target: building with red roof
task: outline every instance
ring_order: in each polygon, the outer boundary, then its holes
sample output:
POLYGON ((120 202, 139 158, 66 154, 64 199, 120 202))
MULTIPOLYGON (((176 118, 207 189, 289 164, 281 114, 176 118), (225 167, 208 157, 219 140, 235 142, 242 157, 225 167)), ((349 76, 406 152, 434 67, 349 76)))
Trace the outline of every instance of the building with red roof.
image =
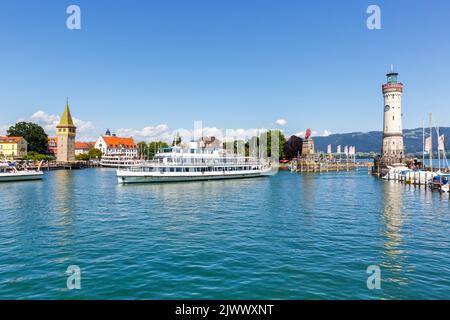
POLYGON ((99 137, 94 147, 97 149, 101 150, 103 155, 121 155, 133 157, 138 157, 138 147, 132 137, 118 137, 114 135, 105 135, 100 137, 99 137))

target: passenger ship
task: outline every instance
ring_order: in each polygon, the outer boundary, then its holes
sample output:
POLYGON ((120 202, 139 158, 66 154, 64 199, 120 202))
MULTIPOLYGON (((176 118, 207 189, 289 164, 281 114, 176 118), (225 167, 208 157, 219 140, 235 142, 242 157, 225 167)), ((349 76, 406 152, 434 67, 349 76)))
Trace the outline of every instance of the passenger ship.
POLYGON ((141 164, 122 169, 117 170, 118 182, 122 184, 131 183, 172 182, 227 179, 260 177, 272 175, 272 168, 270 163, 264 163, 257 158, 237 156, 226 152, 225 150, 217 148, 199 148, 193 141, 188 148, 174 147, 161 149, 155 156, 154 160, 141 163, 141 164))
POLYGON ((100 165, 103 167, 116 168, 123 168, 132 167, 140 164, 141 162, 134 157, 122 154, 114 154, 110 155, 104 155, 100 161, 100 165))

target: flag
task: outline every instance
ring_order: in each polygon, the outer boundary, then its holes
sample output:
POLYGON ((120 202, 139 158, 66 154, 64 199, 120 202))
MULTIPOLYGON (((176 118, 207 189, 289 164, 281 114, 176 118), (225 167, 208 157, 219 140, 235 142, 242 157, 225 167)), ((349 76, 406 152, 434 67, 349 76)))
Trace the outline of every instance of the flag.
POLYGON ((432 139, 433 138, 429 137, 427 139, 426 137, 425 144, 425 151, 427 152, 431 152, 432 150, 432 139))
POLYGON ((328 154, 332 154, 332 147, 330 143, 327 148, 327 152, 328 154))
POLYGON ((443 145, 445 145, 444 141, 445 141, 444 135, 440 135, 438 139, 438 149, 439 151, 443 151, 445 150, 445 146, 443 145))
POLYGON ((337 148, 337 153, 340 154, 341 152, 341 145, 338 145, 337 148))
POLYGON ((348 146, 345 146, 344 149, 344 154, 348 155, 348 146))

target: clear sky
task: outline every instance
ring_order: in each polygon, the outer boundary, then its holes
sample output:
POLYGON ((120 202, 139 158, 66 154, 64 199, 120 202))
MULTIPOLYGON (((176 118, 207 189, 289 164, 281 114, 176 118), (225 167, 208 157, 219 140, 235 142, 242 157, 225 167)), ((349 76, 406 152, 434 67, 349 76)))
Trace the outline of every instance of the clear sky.
POLYGON ((38 1, 6 0, 0 2, 0 129, 20 119, 33 119, 49 124, 56 122, 68 96, 73 115, 86 139, 106 130, 145 136, 171 128, 192 128, 194 120, 202 120, 204 126, 222 128, 281 128, 288 134, 300 132, 309 127, 318 133, 381 130, 383 111, 381 86, 392 63, 400 74, 399 78, 405 85, 403 107, 405 128, 419 127, 430 111, 440 126, 450 126, 450 2, 446 0, 424 1, 395 1, 205 0, 134 0, 38 1), (66 26, 66 9, 71 3, 81 7, 81 30, 68 30, 66 26), (369 30, 366 26, 367 8, 371 3, 381 7, 381 30, 369 30))

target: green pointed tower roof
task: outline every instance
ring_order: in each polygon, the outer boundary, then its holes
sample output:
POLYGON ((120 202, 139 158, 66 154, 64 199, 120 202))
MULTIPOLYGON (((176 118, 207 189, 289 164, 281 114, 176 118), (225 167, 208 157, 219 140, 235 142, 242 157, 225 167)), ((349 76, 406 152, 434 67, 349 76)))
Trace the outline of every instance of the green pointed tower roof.
POLYGON ((74 123, 73 122, 69 107, 68 102, 67 100, 63 115, 62 116, 58 125, 58 127, 75 127, 74 123))

